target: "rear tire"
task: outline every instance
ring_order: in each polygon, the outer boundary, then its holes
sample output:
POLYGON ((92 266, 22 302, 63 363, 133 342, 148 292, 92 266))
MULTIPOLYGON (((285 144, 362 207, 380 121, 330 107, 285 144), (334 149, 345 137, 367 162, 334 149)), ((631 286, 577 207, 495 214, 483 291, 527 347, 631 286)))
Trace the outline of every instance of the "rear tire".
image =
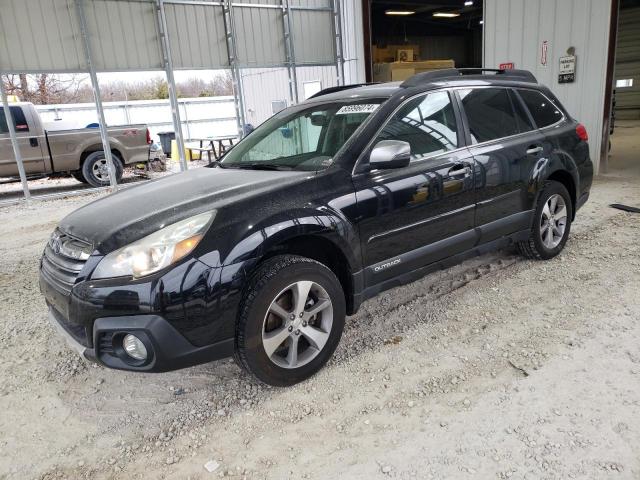
POLYGON ((518 242, 517 246, 521 254, 532 259, 545 260, 553 258, 561 252, 567 242, 570 231, 573 212, 571 197, 563 184, 555 181, 546 181, 540 193, 534 215, 530 236, 526 241, 518 242))
POLYGON ((333 272, 322 264, 308 258, 294 255, 282 255, 266 260, 250 279, 241 302, 236 333, 235 356, 237 363, 261 381, 272 386, 289 386, 309 378, 322 368, 333 354, 342 334, 346 312, 345 297, 340 283, 333 272))
MULTIPOLYGON (((110 184, 106 159, 105 155, 103 151, 97 151, 88 155, 83 162, 81 172, 87 183, 95 187, 109 186, 110 184)), ((121 160, 116 154, 112 153, 112 158, 115 170, 116 183, 120 183, 123 173, 123 164, 121 160)))

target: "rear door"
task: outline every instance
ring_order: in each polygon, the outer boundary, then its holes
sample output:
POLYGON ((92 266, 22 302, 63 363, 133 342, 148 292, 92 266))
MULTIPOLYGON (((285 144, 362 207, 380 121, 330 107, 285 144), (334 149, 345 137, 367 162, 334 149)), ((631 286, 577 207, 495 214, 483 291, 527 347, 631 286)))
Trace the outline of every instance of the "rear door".
POLYGON ((513 91, 505 87, 474 87, 456 90, 464 115, 469 148, 476 162, 476 199, 475 224, 481 235, 480 242, 484 243, 530 227, 531 207, 534 193, 529 187, 528 181, 537 164, 552 152, 554 146, 533 125, 530 117, 513 91))
POLYGON ((413 97, 400 106, 378 133, 365 154, 367 163, 369 150, 381 140, 403 140, 411 145, 411 161, 407 167, 381 170, 360 170, 353 177, 358 205, 360 232, 366 268, 366 283, 370 286, 472 247, 475 239, 473 228, 474 214, 473 161, 468 150, 463 147, 459 118, 450 93, 443 90, 413 97))
MULTIPOLYGON (((45 167, 42 148, 42 139, 38 136, 39 132, 31 131, 33 127, 34 123, 28 121, 29 111, 25 112, 21 106, 10 106, 19 146, 23 161, 26 173, 41 173, 45 171, 45 167)), ((18 176, 18 169, 9 133, 7 122, 5 117, 4 108, 0 106, 0 177, 13 176, 18 176)))

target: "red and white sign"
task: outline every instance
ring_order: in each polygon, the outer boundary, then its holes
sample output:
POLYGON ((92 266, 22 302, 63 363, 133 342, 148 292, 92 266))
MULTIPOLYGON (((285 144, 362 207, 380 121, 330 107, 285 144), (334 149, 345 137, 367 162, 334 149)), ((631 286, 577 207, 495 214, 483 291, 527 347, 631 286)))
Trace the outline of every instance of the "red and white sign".
POLYGON ((503 63, 499 64, 499 69, 501 70, 505 70, 514 69, 514 63, 512 62, 506 62, 508 63, 503 63))
POLYGON ((542 42, 541 53, 541 57, 540 61, 541 65, 546 66, 547 62, 548 40, 547 42, 546 40, 542 42))

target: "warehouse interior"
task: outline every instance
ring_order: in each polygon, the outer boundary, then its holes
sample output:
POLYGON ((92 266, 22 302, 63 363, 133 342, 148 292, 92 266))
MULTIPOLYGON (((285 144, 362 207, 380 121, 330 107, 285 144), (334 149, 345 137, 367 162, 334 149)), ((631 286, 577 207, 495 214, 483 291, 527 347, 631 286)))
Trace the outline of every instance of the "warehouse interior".
POLYGON ((427 2, 414 0, 373 0, 370 5, 372 81, 392 81, 403 80, 415 73, 431 69, 455 67, 464 68, 482 66, 483 0, 440 0, 427 2))
POLYGON ((610 132, 610 145, 608 171, 612 174, 631 174, 640 175, 640 150, 637 139, 640 138, 640 0, 623 0, 620 5, 615 56, 615 67, 612 102, 612 118, 610 132))

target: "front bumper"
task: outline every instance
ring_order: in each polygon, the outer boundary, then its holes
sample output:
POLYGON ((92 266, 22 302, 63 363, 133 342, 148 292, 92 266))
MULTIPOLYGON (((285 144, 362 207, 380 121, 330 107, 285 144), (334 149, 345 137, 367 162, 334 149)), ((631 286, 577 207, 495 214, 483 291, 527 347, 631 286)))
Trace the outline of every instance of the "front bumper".
POLYGON ((72 349, 85 358, 111 368, 117 369, 150 372, 161 372, 179 369, 228 357, 233 354, 234 344, 233 338, 201 347, 194 346, 188 341, 165 319, 157 315, 140 315, 117 317, 103 317, 96 320, 93 327, 93 347, 85 346, 69 332, 64 321, 54 308, 49 309, 49 319, 53 326, 66 341, 72 349), (122 338, 129 332, 141 339, 147 348, 148 358, 143 362, 137 361, 128 356, 121 347, 122 338))

